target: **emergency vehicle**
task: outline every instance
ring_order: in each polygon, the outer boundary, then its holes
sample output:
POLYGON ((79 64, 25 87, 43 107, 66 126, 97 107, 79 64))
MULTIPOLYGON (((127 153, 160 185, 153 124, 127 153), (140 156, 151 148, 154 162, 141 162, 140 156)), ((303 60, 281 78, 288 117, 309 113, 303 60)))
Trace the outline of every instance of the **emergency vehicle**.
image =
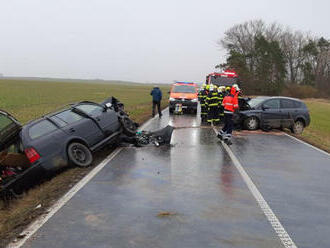
POLYGON ((237 74, 234 70, 228 69, 223 72, 219 73, 213 72, 215 73, 211 73, 206 76, 206 84, 211 84, 219 86, 227 86, 231 87, 234 84, 239 84, 239 78, 237 74))
POLYGON ((177 82, 173 84, 172 84, 170 92, 169 101, 169 112, 172 113, 175 111, 177 105, 185 111, 189 111, 195 114, 197 113, 198 99, 198 94, 197 85, 196 83, 188 82, 177 82))

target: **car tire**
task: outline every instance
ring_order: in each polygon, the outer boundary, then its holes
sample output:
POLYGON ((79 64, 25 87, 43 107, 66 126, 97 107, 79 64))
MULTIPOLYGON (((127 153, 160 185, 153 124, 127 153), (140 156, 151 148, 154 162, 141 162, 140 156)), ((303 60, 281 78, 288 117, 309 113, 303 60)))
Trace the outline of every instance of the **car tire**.
POLYGON ((84 144, 76 142, 72 142, 74 143, 70 143, 67 149, 67 153, 69 158, 69 161, 74 165, 80 167, 86 167, 90 166, 93 161, 93 157, 91 152, 88 147, 87 148, 84 144))
POLYGON ((291 132, 295 134, 302 134, 302 133, 304 129, 304 123, 302 121, 298 120, 297 121, 296 120, 291 128, 291 132))
POLYGON ((255 130, 259 128, 259 121, 257 117, 253 116, 252 117, 248 117, 248 118, 244 120, 244 128, 248 130, 255 130))
POLYGON ((128 116, 125 116, 120 119, 122 125, 123 131, 124 134, 131 137, 136 135, 137 127, 136 123, 129 118, 128 116))

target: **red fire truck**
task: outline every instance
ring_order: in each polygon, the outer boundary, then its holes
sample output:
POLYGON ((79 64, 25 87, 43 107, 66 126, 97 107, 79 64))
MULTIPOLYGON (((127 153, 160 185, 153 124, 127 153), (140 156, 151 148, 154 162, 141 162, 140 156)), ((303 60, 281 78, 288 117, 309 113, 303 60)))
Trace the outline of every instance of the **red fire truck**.
POLYGON ((215 73, 211 73, 206 76, 206 84, 213 84, 219 86, 231 86, 234 84, 239 84, 240 82, 237 74, 234 70, 228 69, 223 72, 219 73, 213 72, 215 73))

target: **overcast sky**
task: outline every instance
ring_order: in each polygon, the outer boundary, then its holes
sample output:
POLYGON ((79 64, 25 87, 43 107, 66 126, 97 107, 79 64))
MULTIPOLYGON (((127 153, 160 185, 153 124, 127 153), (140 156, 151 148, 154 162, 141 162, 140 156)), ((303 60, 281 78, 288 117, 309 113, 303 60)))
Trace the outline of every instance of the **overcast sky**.
POLYGON ((43 77, 115 79, 155 83, 169 83, 174 80, 199 82, 204 80, 206 74, 214 71, 214 66, 225 60, 225 52, 220 50, 216 43, 231 26, 253 19, 262 19, 267 22, 275 21, 301 31, 309 31, 314 34, 330 38, 330 0, 251 0, 245 1, 195 0, 117 0, 0 0, 0 72, 5 76, 36 76, 43 77))

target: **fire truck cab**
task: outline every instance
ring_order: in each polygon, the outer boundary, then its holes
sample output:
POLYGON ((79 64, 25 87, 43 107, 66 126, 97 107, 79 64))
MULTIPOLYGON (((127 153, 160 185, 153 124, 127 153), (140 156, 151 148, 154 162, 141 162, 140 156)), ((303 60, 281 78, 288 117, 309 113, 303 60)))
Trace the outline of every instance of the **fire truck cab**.
POLYGON ((230 87, 234 84, 239 84, 239 79, 237 73, 233 70, 228 69, 223 72, 219 73, 213 72, 215 73, 211 73, 206 76, 206 84, 213 84, 219 86, 230 86, 230 87))

